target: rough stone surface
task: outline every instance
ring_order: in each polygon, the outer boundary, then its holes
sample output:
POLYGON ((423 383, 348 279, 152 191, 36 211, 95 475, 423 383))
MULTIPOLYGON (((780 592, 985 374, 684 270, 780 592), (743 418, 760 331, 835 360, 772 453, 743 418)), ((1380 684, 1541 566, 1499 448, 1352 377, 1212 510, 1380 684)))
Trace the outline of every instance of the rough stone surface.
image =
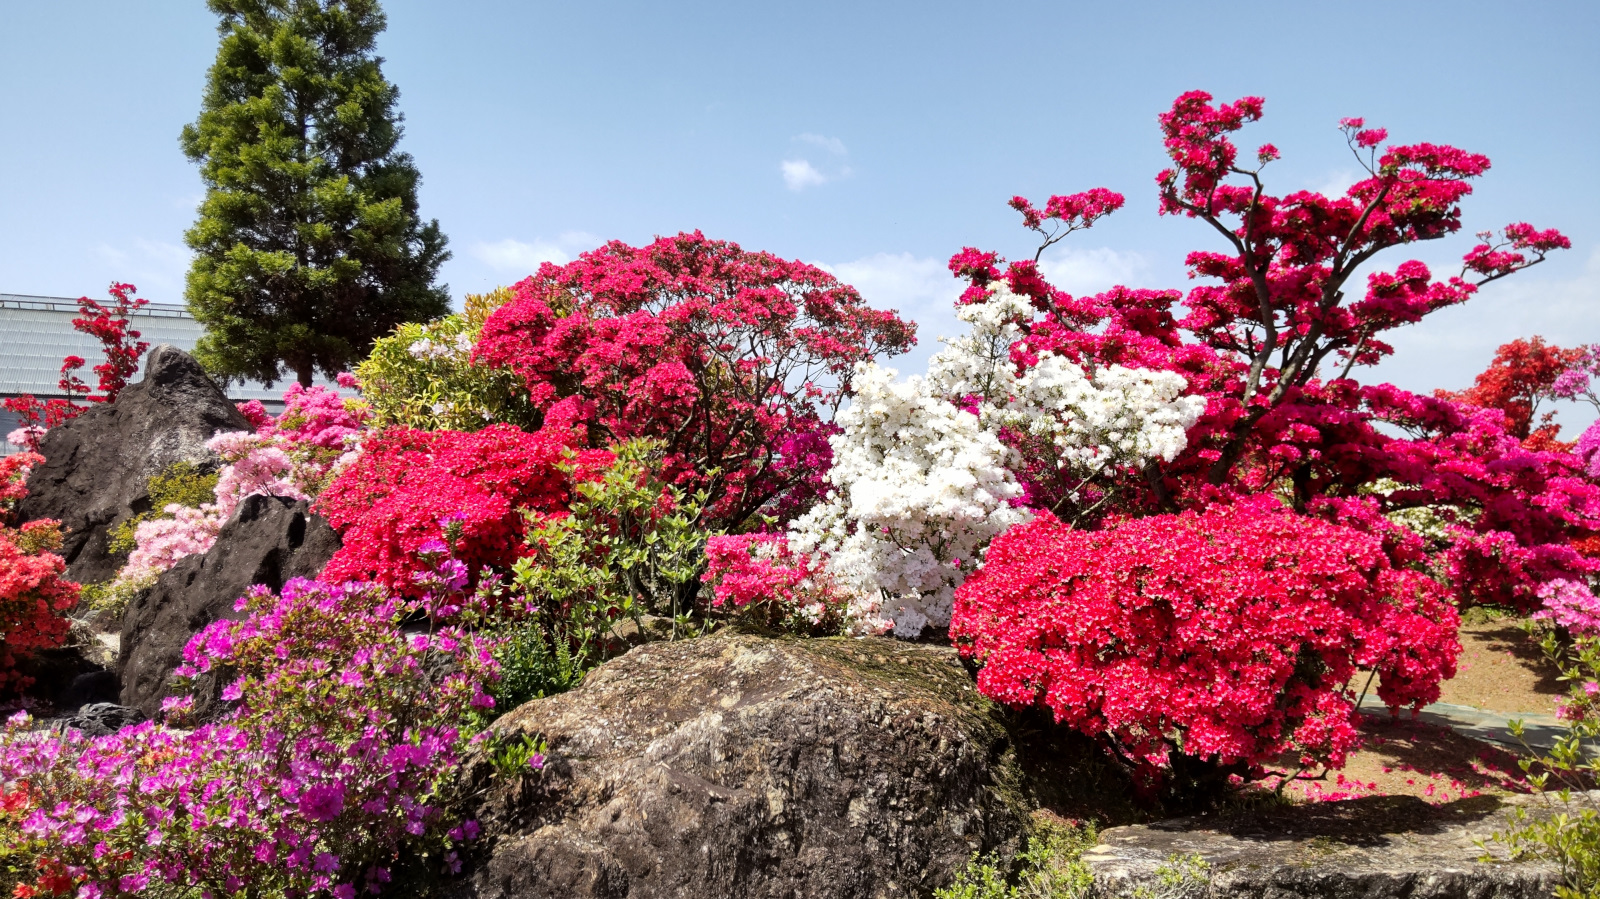
POLYGON ((62 521, 64 533, 62 555, 69 564, 67 577, 81 583, 100 583, 113 577, 123 560, 108 553, 108 530, 151 507, 146 481, 179 460, 202 464, 215 460, 203 443, 219 431, 250 430, 250 425, 189 355, 163 344, 151 350, 145 359, 143 380, 124 389, 115 402, 96 406, 47 432, 40 447, 46 463, 34 468, 28 479, 28 494, 16 507, 19 520, 50 518, 62 521))
POLYGON ((78 730, 89 736, 107 736, 123 728, 148 720, 146 715, 137 709, 111 703, 95 703, 82 706, 77 713, 60 721, 61 726, 78 730))
MULTIPOLYGON (((233 606, 251 585, 262 584, 276 590, 293 577, 316 577, 339 546, 338 536, 322 518, 311 514, 305 501, 256 495, 243 500, 208 552, 182 559, 130 603, 123 622, 120 644, 121 701, 155 718, 167 694, 173 670, 182 662, 182 650, 190 638, 212 621, 239 617, 233 606)), ((219 708, 216 696, 221 687, 204 678, 198 685, 197 712, 205 719, 219 708)))
POLYGON ((493 725, 496 740, 539 734, 549 742, 547 767, 510 777, 496 774, 483 749, 467 765, 468 794, 479 796, 468 812, 486 827, 471 873, 452 888, 457 896, 583 899, 590 897, 807 897, 811 899, 927 897, 978 851, 1012 851, 1039 796, 1033 784, 1068 782, 1063 769, 1045 770, 1019 754, 1008 717, 979 695, 953 649, 878 639, 789 640, 735 634, 641 646, 591 673, 576 691, 518 707, 493 725))
POLYGON ((1225 821, 1194 818, 1103 830, 1100 844, 1085 854, 1101 897, 1276 899, 1305 896, 1332 899, 1526 899, 1551 896, 1559 874, 1554 864, 1540 861, 1509 861, 1503 848, 1488 842, 1495 833, 1507 830, 1512 809, 1521 806, 1536 816, 1545 810, 1538 798, 1481 796, 1432 807, 1414 796, 1374 797, 1301 806, 1225 821), (1204 876, 1181 876, 1187 866, 1177 860, 1195 856, 1207 862, 1204 876), (1483 862, 1479 840, 1495 852, 1496 862, 1483 862))

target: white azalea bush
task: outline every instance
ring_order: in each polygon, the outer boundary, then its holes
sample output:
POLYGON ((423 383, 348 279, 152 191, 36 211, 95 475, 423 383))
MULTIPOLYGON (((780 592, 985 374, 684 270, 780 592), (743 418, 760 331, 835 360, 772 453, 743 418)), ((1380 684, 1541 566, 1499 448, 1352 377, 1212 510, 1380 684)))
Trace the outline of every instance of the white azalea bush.
MULTIPOLYGON (((961 306, 957 314, 971 329, 932 358, 927 375, 898 380, 897 371, 866 362, 855 367, 852 405, 836 417, 842 431, 830 439, 834 459, 826 499, 792 524, 782 541, 792 584, 823 584, 833 595, 831 604, 808 597, 810 607, 872 611, 847 614, 856 633, 892 627, 897 635, 912 636, 949 623, 955 589, 981 565, 984 550, 995 536, 1033 516, 1019 471, 1042 462, 1086 485, 1110 469, 1140 468, 1152 459, 1172 460, 1186 445, 1185 433, 1204 410, 1205 399, 1183 395, 1185 380, 1175 373, 1108 366, 1090 372, 1072 360, 1048 352, 1026 368, 1013 363, 1012 348, 1024 340, 1032 309, 1025 299, 999 283, 984 302, 961 306)), ((709 578, 721 599, 728 569, 714 559, 709 578)), ((753 553, 762 541, 747 538, 736 538, 753 553)))

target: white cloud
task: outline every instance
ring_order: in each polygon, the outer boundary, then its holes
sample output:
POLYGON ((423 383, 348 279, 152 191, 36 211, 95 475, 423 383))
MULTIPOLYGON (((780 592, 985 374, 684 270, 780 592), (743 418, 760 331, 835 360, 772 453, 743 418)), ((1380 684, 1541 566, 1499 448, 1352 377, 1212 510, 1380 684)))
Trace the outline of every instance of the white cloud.
POLYGON ((785 184, 789 190, 798 192, 808 187, 817 186, 825 183, 830 179, 819 171, 806 159, 784 160, 780 167, 785 184))
POLYGON ((852 170, 845 160, 849 152, 841 139, 812 133, 804 133, 796 136, 793 140, 813 146, 836 158, 829 164, 825 164, 820 168, 808 158, 803 156, 782 161, 779 167, 788 190, 797 192, 847 177, 852 174, 852 170))
MULTIPOLYGON (((1474 377, 1489 364, 1497 347, 1516 338, 1539 335, 1556 344, 1567 347, 1600 342, 1600 248, 1596 248, 1573 276, 1541 279, 1549 263, 1485 286, 1466 303, 1430 314, 1422 323, 1387 332, 1385 339, 1395 347, 1396 353, 1360 377, 1367 382, 1389 381, 1408 390, 1426 393, 1436 388, 1460 389, 1470 385, 1474 377)), ((1455 274, 1459 266, 1432 265, 1436 278, 1455 274)), ((1569 437, 1575 421, 1574 412, 1563 414, 1569 437)), ((1577 424, 1579 430, 1592 419, 1592 411, 1577 424)))
POLYGON ((473 256, 496 270, 513 272, 522 275, 531 275, 545 262, 564 265, 581 252, 602 245, 603 240, 585 232, 565 232, 554 240, 536 239, 530 242, 509 238, 491 242, 481 242, 472 246, 470 251, 473 256))
POLYGON ((1148 260, 1139 254, 1131 252, 1121 252, 1108 248, 1076 248, 1060 247, 1046 253, 1040 261, 1040 271, 1053 285, 1074 295, 1093 295, 1118 285, 1133 285, 1148 279, 1150 267, 1148 260))
POLYGON ((847 155, 847 150, 841 139, 810 133, 799 134, 796 139, 821 148, 835 155, 842 156, 847 155))

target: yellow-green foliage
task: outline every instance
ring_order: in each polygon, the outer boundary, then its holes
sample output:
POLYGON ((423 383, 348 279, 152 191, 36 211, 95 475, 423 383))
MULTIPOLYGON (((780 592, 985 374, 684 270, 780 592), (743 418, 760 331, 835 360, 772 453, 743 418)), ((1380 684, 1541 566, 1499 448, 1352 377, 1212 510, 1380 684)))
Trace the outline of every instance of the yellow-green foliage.
POLYGON ((468 295, 465 312, 425 324, 407 323, 375 343, 370 356, 354 369, 373 412, 375 426, 400 426, 426 430, 474 431, 499 421, 532 428, 538 424, 521 380, 511 372, 472 363, 472 348, 488 315, 511 297, 510 291, 501 287, 484 295, 468 295))
POLYGON ((180 461, 171 465, 147 481, 147 490, 151 499, 151 509, 128 520, 110 531, 109 551, 114 554, 130 552, 135 546, 135 532, 139 524, 145 521, 173 517, 165 508, 171 504, 193 508, 214 500, 214 489, 218 479, 218 472, 205 473, 196 463, 180 461))
MULTIPOLYGON (((1557 863, 1562 873, 1562 884, 1555 888, 1556 899, 1600 899, 1600 793, 1587 791, 1600 779, 1600 759, 1590 754, 1600 749, 1600 686, 1600 637, 1585 636, 1567 646, 1553 630, 1544 632, 1542 648, 1561 671, 1561 679, 1570 685, 1564 716, 1565 732, 1546 755, 1520 761, 1530 783, 1550 805, 1548 816, 1536 820, 1521 808, 1514 813, 1513 830, 1494 836, 1517 856, 1541 857, 1557 863)), ((1523 730, 1521 720, 1511 722, 1512 733, 1521 739, 1523 730)))
POLYGON ((1096 844, 1098 835, 1094 825, 1073 826, 1041 818, 1036 820, 1035 831, 1029 838, 1026 850, 1017 858, 1021 866, 1009 879, 996 859, 974 856, 951 885, 935 891, 935 899, 1077 899, 1090 895, 1093 884, 1092 872, 1082 858, 1083 853, 1096 844))

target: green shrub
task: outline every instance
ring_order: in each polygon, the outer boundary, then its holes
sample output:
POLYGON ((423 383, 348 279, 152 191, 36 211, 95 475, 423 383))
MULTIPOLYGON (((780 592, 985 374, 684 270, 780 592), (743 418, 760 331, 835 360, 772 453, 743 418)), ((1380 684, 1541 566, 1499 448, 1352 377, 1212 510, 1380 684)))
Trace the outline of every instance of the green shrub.
POLYGON ((218 472, 207 472, 194 462, 180 461, 169 466, 146 482, 152 508, 120 524, 109 532, 109 552, 116 554, 131 552, 135 547, 135 533, 139 524, 151 520, 174 517, 166 511, 166 507, 173 504, 193 508, 215 500, 214 489, 218 480, 218 472))
POLYGON ((1093 884, 1092 872, 1082 858, 1084 852, 1095 845, 1098 839, 1097 830, 1093 823, 1077 826, 1036 818, 1035 832, 1029 837, 1026 849, 1016 860, 1018 869, 1008 878, 998 859, 992 856, 986 858, 975 855, 950 886, 934 891, 936 899, 1076 899, 1090 895, 1093 884))
POLYGON ((708 534, 699 529, 703 497, 688 497, 655 477, 660 444, 641 440, 615 446, 613 463, 586 478, 570 461, 565 467, 575 483, 569 516, 531 515, 527 537, 528 554, 514 564, 509 590, 529 612, 526 618, 496 625, 501 679, 495 688, 496 708, 503 711, 532 699, 560 693, 576 685, 583 675, 626 644, 613 632, 618 623, 630 619, 644 636, 643 617, 650 613, 671 617, 670 635, 687 636, 697 629, 693 612, 708 534))
MULTIPOLYGON (((1560 867, 1563 883, 1555 889, 1558 899, 1600 899, 1600 793, 1588 792, 1600 774, 1600 761, 1588 754, 1600 747, 1600 637, 1586 636, 1565 644, 1554 630, 1546 630, 1540 646, 1561 671, 1561 679, 1571 685, 1562 710, 1565 731, 1548 753, 1524 759, 1520 763, 1530 783, 1550 807, 1551 814, 1537 821, 1523 809, 1514 810, 1512 830, 1495 835, 1495 840, 1507 846, 1515 857, 1536 857, 1551 860, 1560 867)), ((1521 739, 1523 729, 1521 720, 1511 722, 1512 733, 1521 739)))
POLYGON ((477 431, 497 421, 533 428, 539 424, 521 379, 512 372, 472 363, 471 352, 487 315, 510 298, 510 291, 500 288, 485 295, 468 295, 466 312, 425 324, 407 323, 375 342, 370 356, 354 369, 373 412, 375 426, 400 426, 423 430, 477 431))

